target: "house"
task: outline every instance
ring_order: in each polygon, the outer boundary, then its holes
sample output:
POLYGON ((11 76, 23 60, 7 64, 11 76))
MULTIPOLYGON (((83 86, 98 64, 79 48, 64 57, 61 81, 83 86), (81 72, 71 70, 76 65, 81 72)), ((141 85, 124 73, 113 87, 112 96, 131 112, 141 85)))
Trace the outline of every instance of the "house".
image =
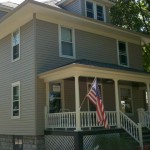
MULTIPOLYGON (((145 141, 142 126, 149 134, 150 124, 150 116, 148 112, 150 111, 150 74, 143 71, 142 44, 150 42, 150 37, 142 34, 126 30, 112 25, 109 16, 109 10, 115 3, 115 1, 105 0, 64 0, 54 3, 55 1, 49 1, 42 3, 31 0, 27 0, 12 10, 0 20, 0 121, 0 149, 5 150, 19 149, 20 150, 35 150, 51 149, 72 150, 91 149, 95 140, 100 134, 120 137, 120 132, 126 132, 142 149, 144 144, 150 141, 145 141), (110 128, 105 130, 102 126, 97 123, 96 118, 95 107, 86 99, 84 102, 84 98, 89 90, 95 76, 97 78, 107 117, 110 128)), ((95 147, 102 146, 97 144, 95 147)))

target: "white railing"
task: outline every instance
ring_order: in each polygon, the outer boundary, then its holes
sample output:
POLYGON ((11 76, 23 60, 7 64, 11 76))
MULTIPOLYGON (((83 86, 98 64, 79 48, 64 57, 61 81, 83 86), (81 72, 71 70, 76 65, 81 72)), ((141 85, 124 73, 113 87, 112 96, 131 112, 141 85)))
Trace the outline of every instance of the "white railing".
POLYGON ((48 126, 47 124, 47 128, 75 128, 76 126, 76 116, 75 112, 63 112, 59 113, 49 113, 47 116, 48 121, 47 122, 48 126))
MULTIPOLYGON (((90 127, 99 127, 102 125, 98 124, 97 119, 96 112, 94 111, 82 111, 84 112, 80 112, 81 126, 81 128, 90 127)), ((108 122, 109 126, 116 126, 117 123, 116 118, 116 111, 105 111, 107 119, 108 119, 108 122)))
MULTIPOLYGON (((74 112, 69 112, 53 113, 47 113, 47 111, 45 108, 45 128, 76 128, 76 113, 74 112)), ((85 112, 80 112, 81 128, 92 127, 100 127, 101 125, 97 123, 96 112, 94 111, 83 111, 85 112)), ((117 123, 116 118, 116 111, 106 111, 106 118, 107 116, 109 126, 116 126, 117 123)))
POLYGON ((150 112, 149 111, 145 111, 143 108, 139 108, 141 109, 138 109, 138 113, 139 121, 142 125, 144 127, 146 127, 150 129, 150 112))
POLYGON ((143 142, 142 131, 142 127, 141 123, 137 124, 130 119, 130 118, 120 111, 120 119, 121 127, 129 134, 139 143, 142 149, 143 149, 143 142))

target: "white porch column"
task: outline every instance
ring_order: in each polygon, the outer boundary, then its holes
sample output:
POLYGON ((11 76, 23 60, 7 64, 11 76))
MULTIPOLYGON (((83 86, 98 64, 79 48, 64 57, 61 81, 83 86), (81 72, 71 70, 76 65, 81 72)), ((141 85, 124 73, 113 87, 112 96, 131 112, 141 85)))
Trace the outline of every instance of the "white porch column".
POLYGON ((76 131, 82 130, 81 129, 80 118, 80 104, 79 91, 79 77, 77 76, 75 76, 75 102, 76 116, 76 131))
POLYGON ((45 113, 45 129, 49 128, 48 127, 48 120, 49 106, 49 82, 46 82, 46 100, 45 113))
POLYGON ((115 102, 116 106, 117 118, 117 124, 118 128, 122 127, 120 125, 120 109, 119 104, 120 106, 119 98, 118 85, 118 80, 116 79, 114 80, 115 84, 115 102))
POLYGON ((147 92, 148 104, 148 110, 150 113, 150 83, 147 83, 147 92))

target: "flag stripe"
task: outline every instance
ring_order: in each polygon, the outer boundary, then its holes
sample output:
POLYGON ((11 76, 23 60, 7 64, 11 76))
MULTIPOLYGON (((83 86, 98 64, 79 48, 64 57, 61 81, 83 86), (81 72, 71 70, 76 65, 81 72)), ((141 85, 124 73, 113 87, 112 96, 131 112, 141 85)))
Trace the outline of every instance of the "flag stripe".
POLYGON ((89 97, 90 102, 94 104, 96 107, 96 113, 98 124, 99 122, 102 126, 103 124, 105 128, 109 128, 107 119, 104 111, 104 107, 102 101, 99 89, 97 82, 97 80, 95 79, 90 90, 87 95, 88 99, 89 97))

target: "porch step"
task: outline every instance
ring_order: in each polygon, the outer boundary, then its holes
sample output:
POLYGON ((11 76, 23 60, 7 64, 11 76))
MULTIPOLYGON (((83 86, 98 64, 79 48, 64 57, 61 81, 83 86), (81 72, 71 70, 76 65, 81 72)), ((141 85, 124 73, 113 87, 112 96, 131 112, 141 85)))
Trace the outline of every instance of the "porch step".
POLYGON ((144 147, 148 148, 149 150, 150 148, 150 130, 146 128, 142 128, 143 139, 143 143, 144 147))

